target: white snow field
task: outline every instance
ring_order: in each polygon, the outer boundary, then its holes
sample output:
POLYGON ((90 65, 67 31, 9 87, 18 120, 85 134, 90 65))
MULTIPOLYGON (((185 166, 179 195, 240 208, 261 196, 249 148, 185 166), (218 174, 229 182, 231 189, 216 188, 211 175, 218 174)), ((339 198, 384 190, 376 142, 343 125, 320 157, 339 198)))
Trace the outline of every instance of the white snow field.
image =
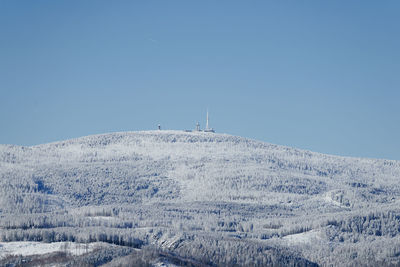
POLYGON ((74 255, 80 255, 91 252, 94 249, 102 246, 102 242, 97 242, 85 244, 69 242, 56 242, 50 243, 34 242, 21 241, 17 242, 0 242, 0 259, 10 255, 20 255, 24 256, 45 254, 50 253, 62 251, 74 255))
MULTIPOLYGON (((126 248, 142 248, 134 251, 114 252, 100 261, 129 265, 129 261, 155 257, 159 263, 200 266, 215 265, 289 265, 295 263, 300 266, 327 265, 339 266, 400 264, 400 161, 343 157, 322 154, 223 134, 201 132, 163 131, 124 132, 96 135, 29 147, 10 145, 0 145, 0 242, 22 241, 95 243, 104 242, 126 248), (124 257, 116 262, 115 257, 124 257)), ((84 260, 93 263, 87 256, 84 260)))

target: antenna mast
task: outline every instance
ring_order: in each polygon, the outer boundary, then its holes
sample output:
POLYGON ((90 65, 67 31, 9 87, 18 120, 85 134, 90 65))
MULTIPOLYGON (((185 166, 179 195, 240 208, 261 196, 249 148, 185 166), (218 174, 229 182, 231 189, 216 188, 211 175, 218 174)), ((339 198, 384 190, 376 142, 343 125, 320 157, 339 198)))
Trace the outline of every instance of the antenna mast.
POLYGON ((206 130, 209 130, 209 119, 208 108, 207 110, 206 124, 206 130))
POLYGON ((214 129, 209 127, 209 117, 208 108, 207 110, 206 125, 206 127, 204 131, 205 132, 215 132, 214 129))

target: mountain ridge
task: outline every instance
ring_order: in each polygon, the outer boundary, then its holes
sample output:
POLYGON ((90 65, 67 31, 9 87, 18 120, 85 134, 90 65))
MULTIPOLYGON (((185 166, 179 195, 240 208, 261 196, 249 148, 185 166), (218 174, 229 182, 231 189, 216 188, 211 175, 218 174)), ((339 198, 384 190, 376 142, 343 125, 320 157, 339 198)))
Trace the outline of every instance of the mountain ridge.
POLYGON ((268 146, 274 146, 292 150, 297 151, 319 155, 342 158, 351 159, 374 160, 393 162, 400 162, 400 160, 389 159, 383 158, 367 157, 357 156, 348 156, 326 153, 313 151, 309 149, 305 149, 291 146, 275 144, 269 142, 258 140, 253 138, 241 137, 241 136, 224 133, 199 132, 193 131, 190 132, 182 130, 143 130, 141 131, 122 131, 103 133, 87 135, 79 137, 71 138, 63 140, 48 142, 40 144, 32 145, 3 144, 0 144, 0 147, 7 148, 18 147, 24 149, 34 148, 38 147, 51 145, 70 144, 89 138, 110 137, 117 135, 142 135, 151 134, 186 135, 195 135, 199 134, 220 137, 228 137, 241 139, 256 143, 262 143, 268 146))

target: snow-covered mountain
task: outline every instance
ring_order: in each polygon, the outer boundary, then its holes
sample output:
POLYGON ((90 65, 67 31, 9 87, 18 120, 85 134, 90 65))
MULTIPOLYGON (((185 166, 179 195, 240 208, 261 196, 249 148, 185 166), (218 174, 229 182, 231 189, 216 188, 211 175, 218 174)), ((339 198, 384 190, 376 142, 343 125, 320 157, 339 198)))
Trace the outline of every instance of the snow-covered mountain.
POLYGON ((201 132, 163 131, 147 131, 104 134, 29 147, 0 145, 0 213, 1 241, 64 241, 87 242, 102 241, 118 245, 140 247, 144 251, 151 247, 176 258, 187 264, 236 264, 240 265, 287 264, 297 262, 301 265, 328 264, 400 264, 400 161, 354 158, 328 155, 265 143, 229 135, 201 132), (251 251, 244 255, 238 252, 244 249, 251 251))

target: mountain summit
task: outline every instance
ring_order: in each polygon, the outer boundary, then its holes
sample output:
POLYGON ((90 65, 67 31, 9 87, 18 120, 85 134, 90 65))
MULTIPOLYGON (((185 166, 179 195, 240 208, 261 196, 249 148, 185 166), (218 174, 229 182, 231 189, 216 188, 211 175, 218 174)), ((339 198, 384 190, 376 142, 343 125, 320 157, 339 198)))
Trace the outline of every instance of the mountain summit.
POLYGON ((29 147, 6 145, 0 145, 0 222, 2 241, 19 241, 26 240, 91 242, 102 241, 122 246, 153 247, 180 257, 182 261, 194 264, 228 264, 251 265, 300 263, 304 265, 341 263, 347 265, 374 263, 381 265, 399 263, 400 257, 400 184, 400 161, 332 156, 293 148, 275 145, 230 135, 207 132, 164 131, 125 132, 96 135, 29 147), (236 252, 246 248, 253 258, 236 252), (43 239, 50 233, 55 234, 48 240, 43 239), (211 254, 218 246, 221 252, 211 254))

